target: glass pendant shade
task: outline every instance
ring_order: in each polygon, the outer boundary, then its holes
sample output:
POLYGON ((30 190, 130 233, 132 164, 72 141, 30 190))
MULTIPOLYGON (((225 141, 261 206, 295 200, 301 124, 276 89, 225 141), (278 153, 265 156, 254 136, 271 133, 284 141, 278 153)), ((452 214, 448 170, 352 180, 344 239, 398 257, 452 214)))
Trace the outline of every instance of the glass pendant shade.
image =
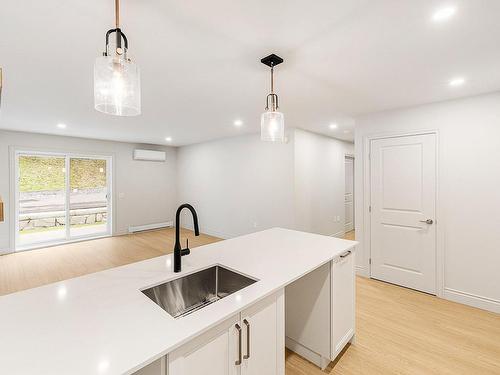
POLYGON ((284 117, 283 113, 276 111, 265 111, 261 116, 261 141, 280 142, 285 142, 285 132, 284 117))
POLYGON ((122 55, 113 54, 112 56, 103 56, 96 59, 94 67, 94 102, 96 110, 107 114, 121 116, 135 116, 141 114, 141 101, 140 72, 138 66, 122 55))

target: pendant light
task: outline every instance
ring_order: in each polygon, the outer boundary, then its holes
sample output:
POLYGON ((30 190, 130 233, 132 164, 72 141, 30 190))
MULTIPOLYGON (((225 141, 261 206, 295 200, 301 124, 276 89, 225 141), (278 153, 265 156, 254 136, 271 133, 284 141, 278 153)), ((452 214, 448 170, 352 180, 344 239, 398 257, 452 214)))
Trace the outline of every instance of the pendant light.
POLYGON ((119 116, 135 116, 141 114, 141 99, 140 74, 138 66, 127 57, 128 47, 128 42, 127 38, 120 28, 120 5, 119 0, 115 0, 115 28, 107 31, 105 39, 106 41, 106 48, 103 56, 96 59, 94 67, 94 102, 96 110, 107 114, 119 116), (110 44, 110 37, 113 33, 115 37, 115 42, 110 44))
POLYGON ((261 115, 261 141, 281 142, 285 142, 285 135, 284 114, 278 111, 279 107, 278 96, 274 92, 274 67, 282 63, 283 59, 275 54, 271 54, 260 61, 271 68, 271 92, 267 95, 265 112, 261 115))

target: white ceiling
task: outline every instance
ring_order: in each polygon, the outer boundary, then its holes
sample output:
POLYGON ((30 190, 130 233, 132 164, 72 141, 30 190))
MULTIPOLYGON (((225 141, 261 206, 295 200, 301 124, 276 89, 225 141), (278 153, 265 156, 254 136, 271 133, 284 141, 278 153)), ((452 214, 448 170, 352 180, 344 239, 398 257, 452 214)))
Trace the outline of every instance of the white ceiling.
POLYGON ((257 131, 268 88, 268 69, 259 62, 260 58, 274 51, 286 60, 277 69, 277 89, 287 126, 298 127, 345 139, 352 139, 354 115, 500 90, 500 0, 317 0, 313 1, 265 0, 122 0, 122 28, 129 38, 130 48, 129 54, 141 67, 143 115, 132 118, 111 117, 93 110, 93 62, 103 49, 105 31, 113 27, 113 0, 2 0, 0 16, 0 64, 4 69, 4 85, 0 115, 0 128, 7 129, 166 145, 165 137, 172 137, 171 145, 182 145, 257 131), (437 23, 432 20, 434 11, 449 5, 456 7, 457 13, 446 22, 437 23), (459 76, 467 78, 462 87, 449 87, 448 80, 459 76), (239 129, 232 125, 236 118, 245 122, 239 129), (56 123, 67 123, 67 129, 57 129, 56 123), (328 128, 333 121, 339 125, 334 132, 328 128))

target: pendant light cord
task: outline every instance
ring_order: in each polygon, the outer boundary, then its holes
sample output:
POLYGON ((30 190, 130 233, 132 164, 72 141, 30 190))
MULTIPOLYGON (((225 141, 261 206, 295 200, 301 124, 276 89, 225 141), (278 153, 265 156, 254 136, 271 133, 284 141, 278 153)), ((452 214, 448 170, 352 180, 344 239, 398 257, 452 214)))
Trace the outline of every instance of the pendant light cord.
POLYGON ((119 29, 120 27, 120 4, 119 0, 115 0, 115 20, 116 28, 119 29))
POLYGON ((275 64, 271 63, 271 94, 274 94, 274 65, 275 64))

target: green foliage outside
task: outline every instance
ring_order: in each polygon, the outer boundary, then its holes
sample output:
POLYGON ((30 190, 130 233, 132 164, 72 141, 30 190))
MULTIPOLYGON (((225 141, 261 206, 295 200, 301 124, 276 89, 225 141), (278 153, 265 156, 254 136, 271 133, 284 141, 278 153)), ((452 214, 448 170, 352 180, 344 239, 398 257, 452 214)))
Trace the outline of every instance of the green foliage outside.
MULTIPOLYGON (((20 192, 51 191, 64 190, 65 186, 65 159, 55 157, 19 156, 20 180, 20 192)), ((106 160, 78 159, 70 159, 71 166, 70 185, 70 189, 80 189, 101 188, 106 187, 106 160)))

